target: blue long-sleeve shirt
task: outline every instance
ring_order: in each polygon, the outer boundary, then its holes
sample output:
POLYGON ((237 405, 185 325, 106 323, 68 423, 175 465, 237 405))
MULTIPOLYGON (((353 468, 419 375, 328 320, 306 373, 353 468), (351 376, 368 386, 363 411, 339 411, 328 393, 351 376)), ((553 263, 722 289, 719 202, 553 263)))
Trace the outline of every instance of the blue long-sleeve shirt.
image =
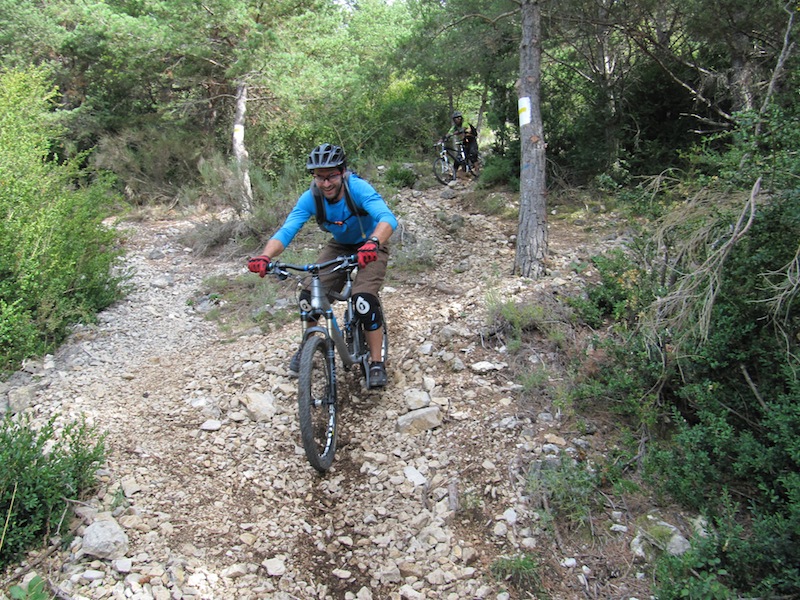
MULTIPOLYGON (((367 212, 364 216, 352 215, 344 198, 332 203, 325 199, 326 219, 323 227, 332 234, 334 239, 340 244, 360 244, 370 236, 379 222, 387 222, 394 230, 397 226, 397 220, 380 194, 366 181, 351 173, 348 180, 351 199, 357 208, 367 212)), ((287 247, 299 231, 312 217, 316 217, 316 206, 311 190, 306 190, 300 197, 281 227, 272 237, 287 247)))

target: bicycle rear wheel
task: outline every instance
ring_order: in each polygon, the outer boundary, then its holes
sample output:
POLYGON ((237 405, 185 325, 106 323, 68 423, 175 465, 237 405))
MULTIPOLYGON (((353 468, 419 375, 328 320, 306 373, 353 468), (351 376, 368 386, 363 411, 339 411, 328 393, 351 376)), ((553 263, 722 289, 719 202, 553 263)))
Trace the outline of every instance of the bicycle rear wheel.
POLYGON ((328 357, 326 339, 317 335, 308 337, 303 345, 300 363, 298 397, 298 411, 302 442, 308 462, 318 471, 324 473, 330 468, 333 462, 337 444, 338 426, 338 418, 336 398, 336 388, 332 364, 328 357))
POLYGON ((456 176, 456 171, 452 163, 440 157, 433 162, 433 171, 436 178, 442 184, 446 185, 451 181, 455 180, 456 176))

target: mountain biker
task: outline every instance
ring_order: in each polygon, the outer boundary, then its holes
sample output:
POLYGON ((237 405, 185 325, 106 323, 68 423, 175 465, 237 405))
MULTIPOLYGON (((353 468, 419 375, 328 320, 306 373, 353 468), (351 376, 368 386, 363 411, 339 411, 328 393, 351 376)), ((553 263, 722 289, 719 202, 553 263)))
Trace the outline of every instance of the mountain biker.
MULTIPOLYGON (((347 170, 344 149, 325 142, 312 150, 307 159, 306 167, 313 177, 311 188, 302 194, 280 228, 267 242, 261 255, 248 260, 248 270, 264 277, 271 269, 271 264, 284 250, 311 216, 316 217, 319 226, 333 236, 321 252, 317 262, 323 262, 344 255, 357 254, 359 267, 353 286, 353 298, 358 318, 363 322, 370 353, 369 379, 371 387, 384 387, 387 383, 386 367, 382 360, 383 320, 378 295, 385 277, 389 255, 388 241, 397 225, 397 219, 378 192, 366 181, 347 170)), ((326 289, 340 290, 344 284, 344 274, 338 272, 321 275, 326 289)), ((310 309, 310 291, 306 285, 299 298, 301 309, 310 309)), ((302 345, 290 361, 289 370, 297 374, 298 370, 302 345)))
POLYGON ((463 145, 465 155, 470 162, 475 163, 478 159, 477 130, 471 124, 466 128, 463 123, 463 114, 457 110, 452 113, 453 125, 447 135, 447 137, 457 141, 463 145))

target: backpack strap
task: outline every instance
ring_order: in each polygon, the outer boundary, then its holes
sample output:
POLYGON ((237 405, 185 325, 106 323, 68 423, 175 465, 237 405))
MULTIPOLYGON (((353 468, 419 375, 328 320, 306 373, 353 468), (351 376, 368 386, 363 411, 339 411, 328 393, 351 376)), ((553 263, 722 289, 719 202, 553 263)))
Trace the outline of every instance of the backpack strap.
MULTIPOLYGON (((321 230, 328 232, 324 225, 331 222, 326 219, 326 202, 322 193, 316 183, 312 180, 310 190, 315 202, 315 215, 317 223, 321 230)), ((344 198, 351 216, 365 216, 369 213, 355 205, 349 190, 349 180, 350 170, 343 172, 344 198)), ((336 224, 342 224, 337 222, 336 224)))

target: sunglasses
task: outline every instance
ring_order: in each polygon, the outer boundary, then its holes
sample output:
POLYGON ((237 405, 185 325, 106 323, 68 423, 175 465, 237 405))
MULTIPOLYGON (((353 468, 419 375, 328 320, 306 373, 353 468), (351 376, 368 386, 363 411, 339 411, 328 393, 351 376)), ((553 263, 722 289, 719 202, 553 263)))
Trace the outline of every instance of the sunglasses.
POLYGON ((342 173, 338 172, 326 176, 314 175, 313 178, 317 184, 322 184, 328 182, 334 182, 342 176, 342 173))

